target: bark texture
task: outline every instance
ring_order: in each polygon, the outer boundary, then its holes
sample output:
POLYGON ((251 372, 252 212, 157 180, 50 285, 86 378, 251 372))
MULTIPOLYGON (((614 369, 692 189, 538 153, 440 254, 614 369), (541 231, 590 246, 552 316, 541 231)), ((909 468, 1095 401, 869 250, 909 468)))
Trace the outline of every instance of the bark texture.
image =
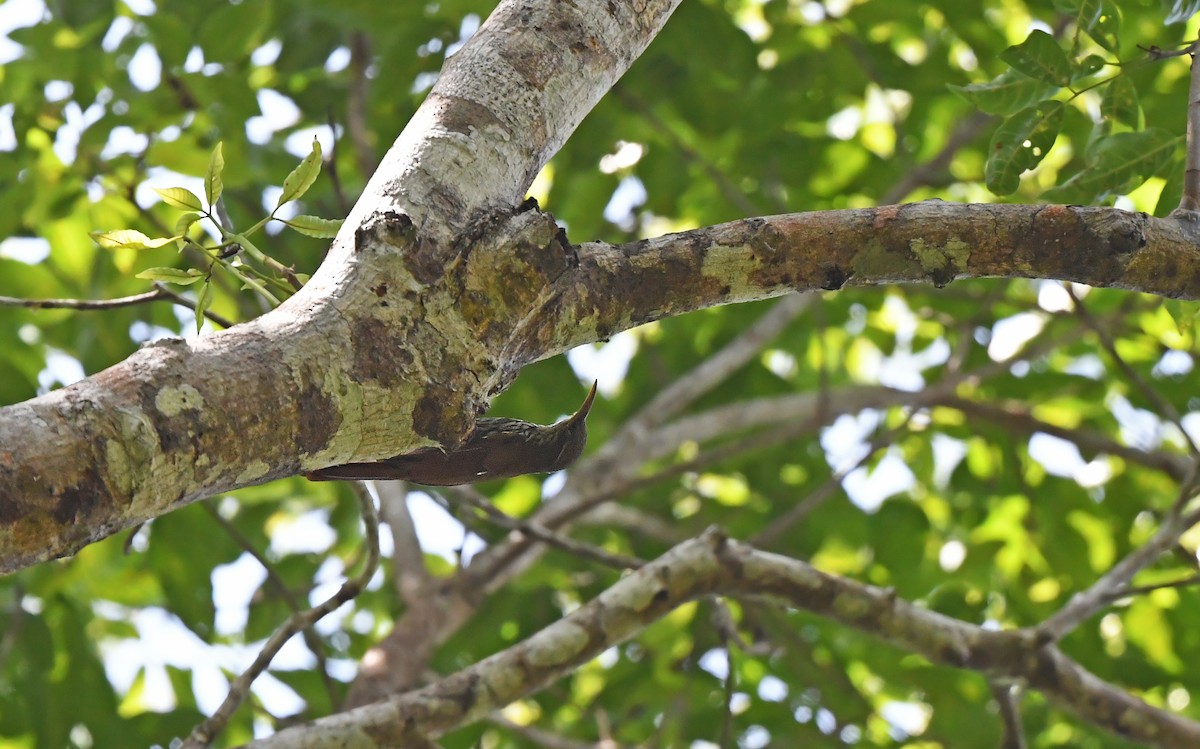
POLYGON ((503 3, 446 68, 430 95, 384 160, 311 283, 279 309, 252 322, 198 340, 159 343, 71 387, 0 410, 0 572, 72 553, 87 543, 216 493, 336 464, 375 461, 422 447, 459 445, 489 401, 524 365, 648 321, 701 308, 807 290, 902 281, 946 284, 958 278, 996 276, 1062 279, 1184 298, 1200 298, 1200 233, 1187 216, 1159 219, 1102 207, 926 204, 754 218, 624 245, 570 244, 551 216, 519 203, 531 180, 588 111, 653 38, 678 2, 553 3, 517 0, 503 3))
POLYGON ((1024 682, 1042 691, 1051 702, 1119 736, 1153 746, 1183 749, 1200 745, 1200 724, 1150 705, 1096 677, 1052 645, 1040 641, 1037 630, 994 631, 957 620, 900 599, 892 591, 826 574, 801 561, 761 551, 729 539, 712 529, 699 538, 686 541, 617 582, 597 598, 515 646, 422 689, 283 731, 249 745, 257 749, 313 749, 332 746, 377 747, 420 746, 453 728, 469 723, 545 686, 626 639, 675 608, 708 594, 768 597, 859 629, 939 664, 978 671, 994 678, 1024 682))

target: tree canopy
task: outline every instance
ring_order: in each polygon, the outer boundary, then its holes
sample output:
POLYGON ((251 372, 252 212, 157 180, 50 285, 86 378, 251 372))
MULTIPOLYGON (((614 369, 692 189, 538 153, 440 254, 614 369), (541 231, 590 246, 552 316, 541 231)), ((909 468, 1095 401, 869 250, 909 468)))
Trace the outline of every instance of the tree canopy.
MULTIPOLYGON (((555 128, 527 134, 553 157, 518 188, 540 207, 489 206, 527 218, 505 241, 542 243, 601 271, 610 258, 653 257, 660 263, 640 276, 594 273, 588 305, 638 303, 620 324, 550 339, 537 318, 475 393, 445 389, 433 432, 397 422, 409 446, 464 436, 491 392, 490 413, 546 423, 573 412, 597 377, 588 451, 564 474, 525 476, 436 492, 379 485, 383 562, 373 576, 359 492, 290 475, 312 466, 280 460, 211 499, 163 497, 181 506, 126 534, 98 521, 76 554, 0 577, 0 747, 166 746, 201 723, 280 623, 365 572, 364 589, 286 648, 213 742, 223 746, 319 735, 307 722, 415 689, 414 715, 487 679, 464 671, 494 654, 528 695, 438 723, 440 746, 1024 746, 1187 746, 1200 732, 1196 590, 1196 411, 1194 299, 1200 292, 1193 215, 1173 213, 1185 194, 1190 58, 1167 54, 1196 38, 1195 4, 1181 0, 691 1, 680 3, 643 53, 557 148, 555 128), (746 293, 727 266, 711 268, 711 289, 674 284, 688 261, 662 236, 748 219, 702 241, 750 247, 772 293, 746 293), (1139 261, 1137 242, 1177 221, 1175 265, 1139 261), (808 244, 818 258, 774 266, 769 253, 808 244), (700 306, 782 293, 789 287, 826 290, 676 314, 700 306), (903 259, 871 233, 912 230, 903 259), (580 342, 567 357, 541 355, 580 342)), ((329 251, 335 217, 422 259, 420 238, 438 229, 353 208, 393 143, 496 2, 214 2, 54 2, 10 32, 0 77, 0 404, 21 404, 125 360, 151 340, 206 335, 261 316, 330 262, 370 264, 368 244, 329 251)), ((261 434, 308 439, 337 419, 305 394, 330 383, 279 382, 302 406, 286 414, 234 372, 228 381, 245 433, 180 432, 171 439, 220 441, 247 459, 285 454, 261 434)), ((487 341, 490 315, 523 308, 546 269, 531 263, 527 276, 464 276, 458 302, 487 341)), ((430 373, 459 345, 413 323, 403 339, 430 373)), ((587 37, 566 52, 615 69, 636 43, 587 37)), ((19 433, 0 429, 0 483, 16 475, 19 433)), ((488 250, 504 244, 474 224, 446 231, 488 250)), ((159 410, 202 411, 183 386, 159 410)), ((460 131, 471 138, 495 126, 483 108, 460 131)), ((0 523, 26 509, 0 489, 0 523)), ((354 449, 386 454, 386 435, 373 433, 354 449)), ((458 58, 464 78, 499 75, 458 58)), ((398 335, 383 326, 354 329, 355 337, 398 335)), ((494 179, 434 163, 461 181, 494 179)), ((364 293, 386 303, 398 282, 364 293)), ((495 365, 492 349, 458 361, 495 365)), ((107 458, 99 441, 79 466, 107 458)))

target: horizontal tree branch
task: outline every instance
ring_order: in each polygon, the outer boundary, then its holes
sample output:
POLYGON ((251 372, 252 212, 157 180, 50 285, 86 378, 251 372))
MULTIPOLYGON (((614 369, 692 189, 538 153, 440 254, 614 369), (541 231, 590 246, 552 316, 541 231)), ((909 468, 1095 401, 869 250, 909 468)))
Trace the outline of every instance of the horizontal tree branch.
MULTIPOLYGON (((133 306, 160 301, 169 301, 192 310, 196 310, 196 302, 157 282, 153 291, 124 297, 94 300, 82 299, 28 299, 16 297, 0 296, 0 306, 10 306, 34 309, 71 309, 83 311, 102 311, 129 306, 133 306)), ((206 310, 204 314, 206 318, 224 328, 232 327, 233 322, 216 313, 206 310)))
POLYGON ((579 269, 558 280, 559 294, 532 332, 528 351, 537 359, 642 323, 713 306, 777 296, 789 292, 906 282, 944 285, 956 279, 989 277, 1061 279, 1095 286, 1124 288, 1173 298, 1200 299, 1200 231, 1186 219, 1160 219, 1111 208, 1049 205, 958 204, 934 200, 911 204, 750 218, 622 245, 593 242, 578 246, 579 269))
POLYGON ((1061 279, 1185 298, 1200 298, 1200 248, 1195 227, 1184 219, 1156 219, 1115 209, 1066 206, 966 205, 929 201, 919 204, 748 219, 626 245, 566 245, 551 216, 527 209, 475 225, 458 244, 439 243, 404 214, 384 211, 346 226, 329 256, 338 273, 317 276, 282 308, 254 322, 197 340, 149 346, 113 369, 26 403, 0 410, 0 572, 72 552, 84 544, 215 493, 337 463, 375 461, 430 444, 455 445, 467 434, 492 393, 504 388, 524 364, 645 322, 713 305, 752 300, 800 290, 905 281, 944 284, 958 278, 993 276, 1061 279))
POLYGON ((996 631, 960 621, 898 599, 894 592, 826 574, 803 562, 757 550, 710 529, 703 537, 681 543, 658 559, 629 574, 592 601, 520 643, 423 689, 285 730, 249 745, 255 749, 305 749, 329 746, 395 746, 431 739, 483 718, 500 707, 542 689, 684 603, 712 594, 769 597, 871 634, 933 662, 978 671, 993 678, 1021 681, 1043 692, 1051 702, 1123 738, 1171 749, 1200 746, 1200 724, 1150 705, 1090 673, 1030 630, 996 631))

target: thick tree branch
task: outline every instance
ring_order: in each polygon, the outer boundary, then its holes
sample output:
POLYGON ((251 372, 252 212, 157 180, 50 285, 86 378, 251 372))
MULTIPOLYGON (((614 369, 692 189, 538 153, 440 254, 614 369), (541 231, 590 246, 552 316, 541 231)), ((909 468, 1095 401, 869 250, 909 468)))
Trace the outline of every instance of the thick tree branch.
POLYGON ((313 280, 285 305, 258 320, 195 341, 162 343, 145 348, 117 367, 42 397, 0 411, 0 571, 55 557, 201 497, 333 464, 377 460, 425 446, 458 444, 489 401, 527 363, 651 320, 706 307, 804 290, 905 281, 944 284, 958 278, 989 276, 1055 278, 1184 298, 1200 298, 1200 244, 1192 224, 1096 207, 926 204, 755 218, 621 246, 566 244, 552 217, 534 210, 508 213, 535 174, 597 99, 650 41, 674 6, 673 2, 617 2, 592 5, 506 1, 461 51, 450 59, 435 89, 390 151, 313 280))
POLYGON ((522 363, 511 345, 530 313, 554 295, 550 285, 572 262, 550 217, 530 212, 505 220, 533 178, 585 115, 655 36, 679 0, 626 1, 586 5, 507 0, 447 64, 432 92, 390 150, 309 285, 278 309, 253 322, 194 341, 159 343, 84 381, 0 412, 0 572, 71 553, 83 545, 202 497, 332 464, 378 459, 431 444, 457 445, 493 393, 509 381, 522 363), (495 289, 496 278, 519 279, 519 293, 495 289))
POLYGON ((560 299, 545 313, 530 347, 539 358, 642 323, 716 305, 755 300, 795 291, 902 282, 945 284, 957 279, 987 277, 1051 278, 1104 287, 1126 288, 1173 298, 1200 298, 1200 234, 1189 222, 1155 218, 1114 209, 1048 205, 950 204, 938 200, 898 206, 792 214, 741 220, 622 245, 588 243, 578 246, 579 270, 558 280, 560 299))
POLYGON ((1051 702, 1125 738, 1155 746, 1177 748, 1200 746, 1200 724, 1153 706, 1094 676, 1030 630, 996 631, 958 621, 895 597, 894 592, 825 574, 800 561, 759 551, 709 530, 703 537, 685 542, 625 577, 592 601, 519 644, 425 688, 284 731, 249 745, 257 749, 302 749, 336 745, 395 746, 432 738, 483 718, 503 705, 539 690, 684 603, 708 595, 766 596, 871 634, 939 664, 969 669, 1000 679, 1022 681, 1043 692, 1051 702))

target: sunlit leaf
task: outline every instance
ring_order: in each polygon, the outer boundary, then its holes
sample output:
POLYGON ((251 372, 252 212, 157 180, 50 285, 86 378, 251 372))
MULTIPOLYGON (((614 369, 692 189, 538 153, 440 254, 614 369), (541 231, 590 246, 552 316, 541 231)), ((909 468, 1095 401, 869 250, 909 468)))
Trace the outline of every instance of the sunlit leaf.
POLYGON ((192 225, 203 218, 202 214, 194 212, 183 213, 176 222, 175 227, 175 235, 178 237, 185 237, 192 225))
POLYGON ((153 188, 163 201, 169 205, 189 211, 199 211, 203 209, 203 205, 198 197, 185 188, 173 187, 168 188, 153 188))
POLYGON ((142 250, 159 248, 175 242, 179 237, 151 238, 139 231, 130 229, 103 232, 90 232, 90 235, 100 247, 111 250, 122 249, 142 250))
POLYGON ((223 184, 222 175, 224 167, 223 142, 218 142, 212 152, 204 180, 206 197, 210 206, 214 206, 223 194, 223 184))
POLYGON ((341 219, 326 219, 309 215, 298 215, 281 222, 298 232, 307 236, 321 238, 334 238, 343 223, 341 219))
POLYGON ((319 175, 322 163, 322 151, 319 141, 314 137, 312 150, 292 172, 288 175, 283 184, 283 189, 276 206, 277 208, 304 195, 319 175))
POLYGON ((206 280, 200 288, 197 298, 195 312, 197 333, 199 333, 205 320, 204 316, 211 304, 212 300, 212 283, 206 280))

